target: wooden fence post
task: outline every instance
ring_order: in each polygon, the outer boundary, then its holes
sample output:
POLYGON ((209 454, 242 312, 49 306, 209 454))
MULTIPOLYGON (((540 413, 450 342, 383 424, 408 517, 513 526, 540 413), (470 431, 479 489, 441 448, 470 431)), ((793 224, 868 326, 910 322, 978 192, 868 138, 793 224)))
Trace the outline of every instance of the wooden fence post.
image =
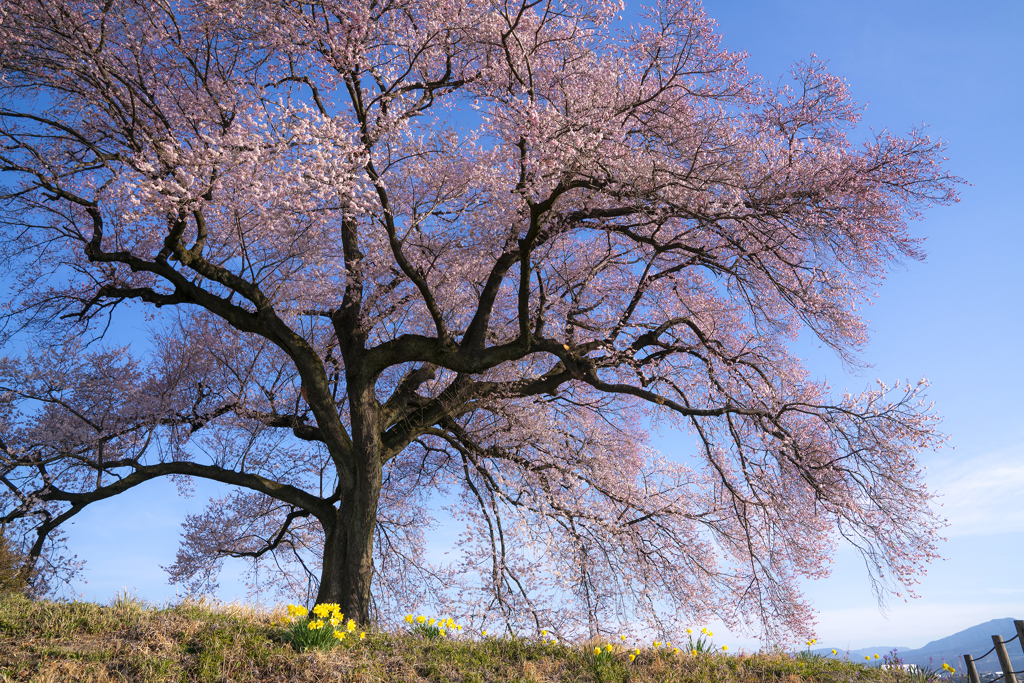
POLYGON ((969 678, 969 683, 980 683, 980 680, 972 656, 968 654, 963 655, 969 678))
POLYGON ((1024 620, 1015 620, 1014 623, 1018 636, 1018 641, 1023 651, 1024 649, 1024 620))
POLYGON ((1004 673, 1004 679, 1005 683, 1016 683, 1016 681, 1006 648, 1000 635, 993 635, 992 640, 1002 668, 1004 673))

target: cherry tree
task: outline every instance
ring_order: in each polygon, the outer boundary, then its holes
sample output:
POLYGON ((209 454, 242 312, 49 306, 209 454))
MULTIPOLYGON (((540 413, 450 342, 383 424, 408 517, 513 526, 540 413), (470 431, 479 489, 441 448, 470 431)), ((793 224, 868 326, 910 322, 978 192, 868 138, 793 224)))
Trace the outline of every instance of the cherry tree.
POLYGON ((835 398, 788 349, 801 334, 811 335, 854 366, 867 339, 859 312, 893 263, 923 256, 907 225, 928 206, 955 201, 955 179, 942 170, 942 147, 920 131, 852 136, 860 114, 844 83, 815 58, 795 65, 788 83, 775 86, 745 72, 743 55, 724 50, 702 8, 688 0, 665 0, 624 22, 619 2, 411 0, 8 0, 0 11, 0 157, 7 355, 0 364, 0 522, 19 539, 41 583, 60 577, 58 530, 81 510, 158 477, 172 477, 184 494, 197 478, 227 484, 232 492, 189 519, 170 578, 196 591, 212 589, 224 558, 247 558, 262 585, 332 603, 362 621, 392 618, 414 600, 445 600, 471 623, 589 635, 641 623, 670 632, 694 618, 758 624, 774 638, 809 634, 815 617, 799 591, 800 578, 825 576, 837 542, 850 541, 863 553, 878 594, 908 591, 935 552, 941 526, 914 455, 943 441, 920 385, 883 385, 835 398), (427 562, 424 535, 442 507, 462 532, 450 565, 427 562), (128 308, 147 316, 147 332, 128 348, 107 342, 102 332, 128 308), (685 458, 664 458, 648 444, 651 424, 692 435, 695 449, 685 458))

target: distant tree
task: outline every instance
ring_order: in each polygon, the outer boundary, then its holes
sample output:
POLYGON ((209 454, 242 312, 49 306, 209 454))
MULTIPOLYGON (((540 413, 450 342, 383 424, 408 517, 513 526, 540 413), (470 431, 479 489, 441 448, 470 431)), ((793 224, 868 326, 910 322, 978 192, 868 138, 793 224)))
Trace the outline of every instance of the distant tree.
POLYGON ((607 632, 628 621, 669 629, 706 616, 759 623, 773 636, 808 633, 814 615, 799 593, 798 578, 825 576, 836 541, 844 537, 864 554, 878 591, 910 589, 923 563, 935 557, 939 528, 914 454, 941 442, 919 386, 883 386, 833 400, 786 346, 805 330, 853 364, 867 336, 857 311, 894 261, 923 255, 906 225, 929 205, 953 201, 955 180, 941 169, 941 147, 919 131, 848 140, 859 114, 843 83, 814 59, 793 68, 793 84, 775 88, 745 72, 741 55, 724 51, 701 8, 686 0, 668 0, 644 12, 636 29, 618 20, 618 3, 313 0, 81 0, 6 0, 0 15, 0 152, 8 355, 0 366, 2 516, 33 563, 46 556, 52 533, 86 507, 159 477, 221 481, 236 491, 189 520, 171 578, 198 591, 212 588, 224 557, 252 559, 256 579, 293 593, 306 588, 360 620, 391 617, 416 599, 456 597, 465 618, 560 633, 607 632), (423 535, 441 505, 464 526, 452 566, 426 562, 423 535), (146 312, 150 333, 130 349, 88 342, 126 304, 146 312), (697 446, 689 465, 657 455, 646 441, 652 421, 693 434, 697 446))
POLYGON ((18 591, 26 587, 27 581, 22 573, 23 559, 12 548, 6 537, 5 530, 0 529, 0 595, 18 591))

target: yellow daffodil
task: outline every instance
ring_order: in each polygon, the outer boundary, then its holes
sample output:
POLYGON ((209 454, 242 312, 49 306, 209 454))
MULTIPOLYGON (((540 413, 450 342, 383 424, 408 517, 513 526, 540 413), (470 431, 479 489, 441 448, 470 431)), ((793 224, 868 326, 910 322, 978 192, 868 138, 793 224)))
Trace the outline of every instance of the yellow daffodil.
POLYGON ((639 655, 641 651, 640 650, 638 647, 636 650, 635 648, 635 654, 638 655, 639 655))
POLYGON ((434 618, 430 618, 428 622, 428 626, 434 626, 436 622, 436 621, 434 618))
POLYGON ((360 632, 360 637, 359 635, 360 640, 365 640, 366 636, 366 633, 364 632, 360 632))
POLYGON ((405 621, 410 624, 412 624, 414 620, 414 616, 410 613, 405 617, 405 621))
POLYGON ((599 647, 595 647, 594 652, 596 654, 600 654, 601 652, 601 648, 599 647))
POLYGON ((347 634, 343 632, 334 632, 333 637, 340 641, 344 640, 347 634))
POLYGON ((355 621, 351 619, 348 622, 347 627, 347 631, 352 632, 356 630, 357 625, 355 621))
POLYGON ((423 615, 419 615, 416 620, 418 624, 424 624, 426 621, 426 617, 423 615))
POLYGON ((832 654, 835 655, 837 654, 837 651, 834 649, 832 649, 832 654))
POLYGON ((692 649, 694 650, 691 650, 691 655, 693 656, 697 656, 698 653, 696 649, 692 649))
POLYGON ((673 649, 673 654, 679 654, 680 651, 678 647, 677 647, 673 649))
POLYGON ((708 631, 707 634, 709 637, 713 637, 713 633, 710 631, 708 631))
POLYGON ((542 636, 546 636, 547 634, 547 630, 542 630, 541 633, 542 636))
POLYGON ((692 634, 692 630, 689 628, 686 629, 687 634, 692 634))
POLYGON ((874 656, 875 659, 878 659, 880 655, 876 654, 874 656))
POLYGON ((482 630, 482 636, 486 637, 487 633, 487 631, 486 630, 482 630))
POLYGON ((656 649, 660 647, 661 643, 660 641, 654 641, 653 643, 653 647, 656 649))
POLYGON ((626 636, 624 635, 620 635, 620 639, 624 642, 626 640, 626 636))
POLYGON ((320 629, 324 627, 324 622, 321 620, 313 620, 308 623, 307 628, 310 630, 316 630, 320 629))
POLYGON ((866 661, 867 660, 870 660, 870 656, 865 656, 866 661))
POLYGON ((636 656, 635 654, 630 654, 629 657, 629 661, 632 662, 635 660, 636 656))
POLYGON ((605 647, 605 650, 608 652, 612 652, 613 650, 613 645, 609 644, 608 643, 605 647))
POLYGON ((725 645, 723 645, 722 648, 723 651, 727 651, 728 649, 729 648, 725 645))

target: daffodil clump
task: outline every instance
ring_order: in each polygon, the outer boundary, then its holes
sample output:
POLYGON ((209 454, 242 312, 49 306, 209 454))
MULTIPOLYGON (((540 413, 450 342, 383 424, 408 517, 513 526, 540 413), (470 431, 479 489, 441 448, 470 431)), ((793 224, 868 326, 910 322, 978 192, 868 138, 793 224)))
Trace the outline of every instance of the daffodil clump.
MULTIPOLYGON (((446 638, 462 632, 462 626, 454 622, 450 617, 448 618, 439 620, 433 617, 428 617, 425 615, 420 615, 415 617, 410 613, 405 618, 406 623, 410 626, 409 631, 414 634, 418 634, 432 640, 446 638)), ((482 635, 487 635, 485 630, 482 635)))
MULTIPOLYGON (((701 628, 701 635, 694 640, 691 629, 687 627, 688 642, 685 650, 689 652, 693 657, 702 654, 716 654, 720 649, 712 643, 713 633, 706 628, 701 628)), ((722 646, 721 651, 727 651, 727 646, 722 646)))
POLYGON ((591 659, 592 665, 599 666, 604 666, 609 665, 613 662, 615 653, 615 647, 610 644, 595 645, 591 654, 591 659))
MULTIPOLYGON (((807 650, 803 651, 796 654, 797 659, 800 659, 806 661, 813 660, 815 657, 820 656, 815 654, 811 652, 811 646, 817 643, 817 638, 806 641, 807 650)), ((835 650, 833 650, 833 654, 835 654, 835 650)))
MULTIPOLYGON (((696 641, 692 638, 693 629, 686 629, 689 636, 689 642, 686 647, 682 647, 658 640, 652 641, 650 646, 642 650, 640 647, 620 649, 610 644, 593 646, 593 651, 586 650, 593 664, 609 664, 621 654, 625 655, 629 663, 636 664, 647 662, 652 658, 662 661, 673 658, 691 656, 695 657, 704 654, 728 653, 728 646, 715 647, 711 642, 712 632, 704 628, 696 641)), ((627 636, 618 636, 625 643, 627 636)))
POLYGON ((312 616, 304 606, 288 604, 287 609, 290 619, 290 627, 286 638, 297 651, 312 649, 328 650, 343 645, 347 645, 366 638, 366 631, 358 631, 358 625, 352 618, 346 622, 338 604, 319 604, 313 607, 312 616))

